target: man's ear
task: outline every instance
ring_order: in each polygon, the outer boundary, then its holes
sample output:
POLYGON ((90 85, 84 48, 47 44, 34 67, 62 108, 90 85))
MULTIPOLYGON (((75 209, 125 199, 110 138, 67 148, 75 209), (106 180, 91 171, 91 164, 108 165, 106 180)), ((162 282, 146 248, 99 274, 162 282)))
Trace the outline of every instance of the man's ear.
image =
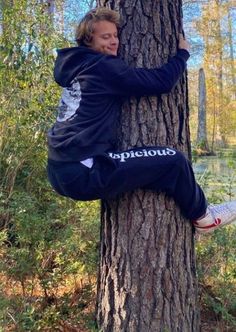
POLYGON ((89 38, 86 38, 83 42, 85 46, 90 47, 91 47, 92 42, 93 38, 93 37, 92 33, 89 38))

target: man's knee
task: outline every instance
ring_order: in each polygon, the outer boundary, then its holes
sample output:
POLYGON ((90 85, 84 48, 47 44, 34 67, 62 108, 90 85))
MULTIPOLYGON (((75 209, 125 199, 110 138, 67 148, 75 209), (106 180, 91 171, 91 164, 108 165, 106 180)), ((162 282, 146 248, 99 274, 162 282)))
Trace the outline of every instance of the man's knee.
POLYGON ((189 167, 191 167, 190 161, 189 160, 183 152, 176 150, 175 149, 176 153, 176 158, 178 165, 183 166, 181 167, 186 167, 186 165, 189 167))

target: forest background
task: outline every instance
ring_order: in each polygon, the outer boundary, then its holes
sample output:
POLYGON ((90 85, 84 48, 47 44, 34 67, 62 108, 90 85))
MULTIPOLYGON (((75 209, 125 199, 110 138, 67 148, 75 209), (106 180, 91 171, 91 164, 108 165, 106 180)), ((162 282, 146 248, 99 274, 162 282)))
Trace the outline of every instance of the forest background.
MULTIPOLYGON (((100 202, 76 202, 60 197, 53 192, 47 180, 45 169, 47 156, 46 139, 46 132, 55 119, 56 109, 60 95, 60 89, 54 82, 52 74, 56 48, 74 46, 73 39, 74 26, 87 10, 95 5, 94 1, 85 0, 9 1, 1 0, 0 69, 0 255, 0 331, 96 331, 94 320, 94 308, 100 219, 100 202)), ((198 75, 200 67, 204 69, 206 81, 206 134, 209 152, 218 158, 223 155, 227 162, 230 172, 227 178, 215 180, 222 184, 220 189, 209 191, 209 202, 218 202, 235 198, 236 166, 236 86, 235 57, 236 27, 236 1, 217 0, 203 1, 183 1, 185 34, 192 44, 191 52, 192 56, 188 66, 190 119, 193 154, 195 158, 202 150, 202 142, 197 139, 198 119, 198 75)), ((198 238, 196 243, 199 284, 199 297, 201 305, 203 331, 234 331, 236 326, 236 254, 236 226, 230 226, 206 237, 198 238)), ((209 190, 211 178, 217 175, 206 172, 197 179, 204 188, 209 190)))

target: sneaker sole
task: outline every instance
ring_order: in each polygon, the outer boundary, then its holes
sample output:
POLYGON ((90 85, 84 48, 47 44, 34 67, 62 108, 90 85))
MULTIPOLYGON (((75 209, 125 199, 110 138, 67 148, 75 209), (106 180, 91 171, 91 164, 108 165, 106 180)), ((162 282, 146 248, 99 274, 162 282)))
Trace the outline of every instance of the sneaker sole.
POLYGON ((196 229, 197 233, 201 234, 208 233, 212 232, 217 229, 230 224, 236 221, 235 220, 235 219, 232 220, 225 223, 222 223, 218 225, 212 225, 205 227, 201 227, 195 226, 195 231, 196 229))

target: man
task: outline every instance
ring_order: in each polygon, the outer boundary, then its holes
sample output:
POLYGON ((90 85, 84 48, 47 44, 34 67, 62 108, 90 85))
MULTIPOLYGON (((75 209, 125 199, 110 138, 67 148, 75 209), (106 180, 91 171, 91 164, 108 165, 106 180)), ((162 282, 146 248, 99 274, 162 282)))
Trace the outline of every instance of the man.
POLYGON ((117 151, 116 142, 116 129, 122 104, 125 99, 131 96, 140 97, 144 95, 159 95, 170 92, 184 72, 189 55, 188 51, 189 45, 181 35, 179 39, 179 47, 176 55, 160 68, 147 69, 143 68, 132 68, 126 65, 117 55, 119 43, 118 34, 119 17, 116 12, 105 8, 98 8, 87 13, 78 26, 76 36, 78 46, 59 50, 54 73, 56 82, 63 87, 62 97, 59 106, 59 112, 56 123, 49 131, 48 136, 49 151, 48 168, 48 177, 54 189, 60 194, 78 200, 109 199, 128 191, 141 188, 158 192, 163 191, 172 196, 181 209, 182 213, 193 222, 197 230, 204 233, 230 223, 236 218, 236 202, 231 202, 215 206, 207 207, 207 203, 203 192, 195 180, 191 165, 182 153, 172 148, 159 146, 135 148, 125 151, 117 151))

